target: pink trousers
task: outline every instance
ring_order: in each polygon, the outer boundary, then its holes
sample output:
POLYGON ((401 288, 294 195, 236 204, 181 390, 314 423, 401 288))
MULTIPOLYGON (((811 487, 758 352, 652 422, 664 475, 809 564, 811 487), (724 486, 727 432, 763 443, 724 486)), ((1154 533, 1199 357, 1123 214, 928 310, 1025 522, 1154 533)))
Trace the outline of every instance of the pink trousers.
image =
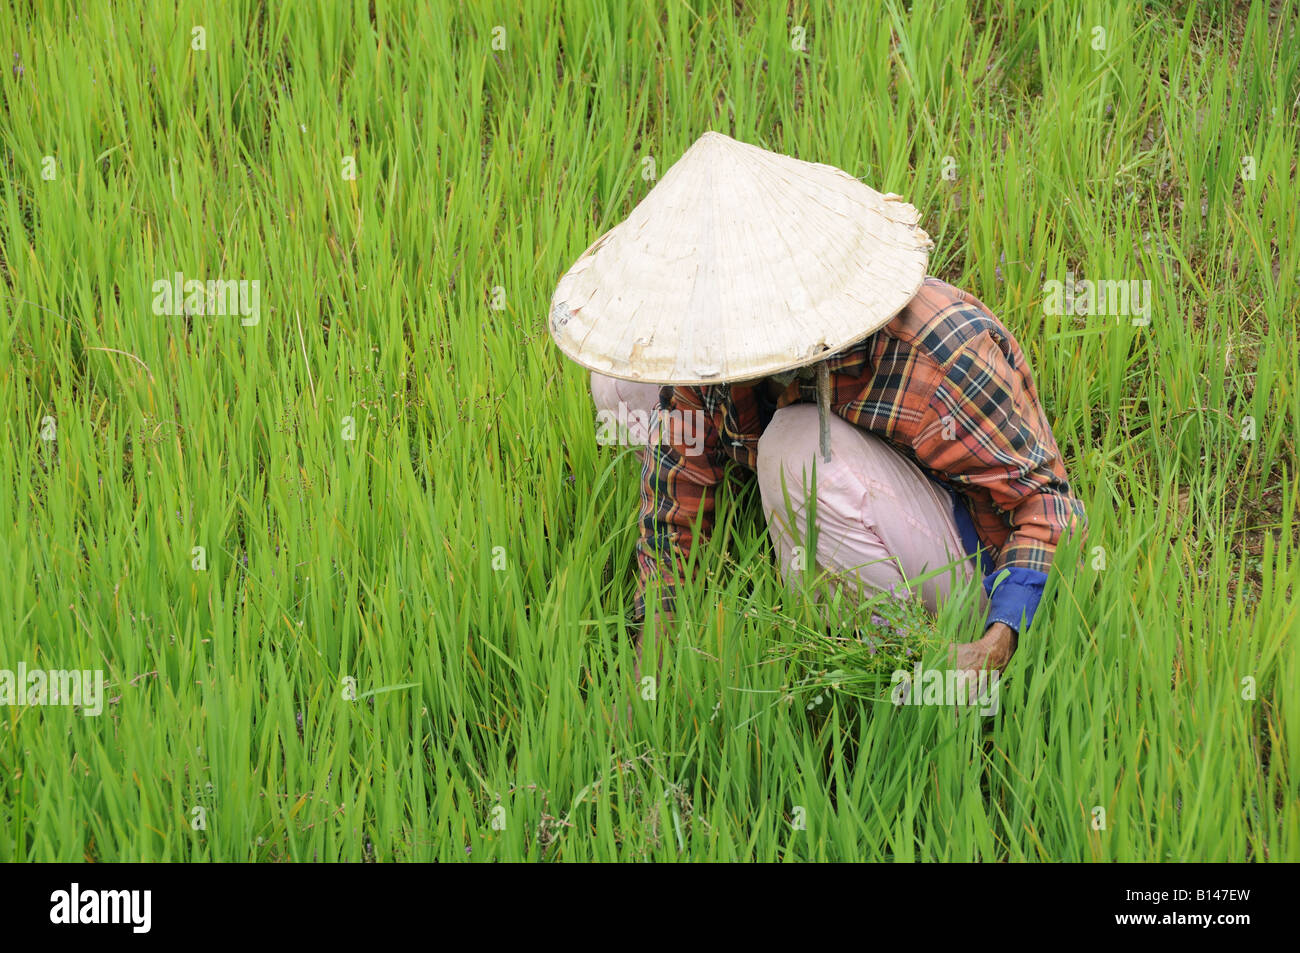
MULTIPOLYGON (((975 574, 975 561, 964 552, 948 493, 925 476, 915 464, 878 437, 832 414, 830 421, 831 462, 820 459, 818 413, 815 404, 795 404, 778 410, 758 442, 757 473, 761 499, 780 569, 787 582, 794 582, 810 569, 865 596, 860 587, 891 592, 902 598, 917 595, 932 612, 954 592, 966 590, 975 574), (816 554, 804 552, 809 508, 816 510, 816 554), (816 461, 816 485, 812 485, 814 457, 816 461)), ((617 413, 620 401, 628 411, 649 411, 658 406, 659 386, 616 380, 592 373, 592 393, 597 409, 617 413)), ((978 586, 981 612, 988 602, 982 588, 978 586)), ((632 439, 644 440, 645 434, 631 434, 632 439)))

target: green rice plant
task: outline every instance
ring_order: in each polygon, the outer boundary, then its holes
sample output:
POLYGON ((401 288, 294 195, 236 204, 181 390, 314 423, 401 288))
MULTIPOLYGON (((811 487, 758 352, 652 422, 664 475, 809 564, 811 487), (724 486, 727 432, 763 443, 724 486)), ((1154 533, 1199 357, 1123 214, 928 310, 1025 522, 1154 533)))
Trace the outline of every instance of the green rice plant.
POLYGON ((0 860, 900 860, 1300 860, 1300 675, 1296 655, 1299 194, 1300 10, 1295 0, 1269 4, 887 0, 879 4, 525 3, 106 4, 18 1, 0 8, 0 285, 0 665, 103 671, 104 707, 0 704, 0 860), (629 637, 640 462, 633 448, 599 448, 586 375, 551 346, 545 321, 555 280, 597 235, 626 216, 688 144, 708 129, 840 168, 915 202, 936 245, 930 271, 978 295, 1021 341, 1090 528, 1059 555, 1044 605, 1002 681, 997 715, 954 719, 949 709, 881 701, 899 645, 929 660, 979 633, 961 601, 926 619, 909 606, 882 615, 908 636, 869 647, 872 605, 840 606, 830 625, 783 586, 752 482, 728 482, 652 692, 633 681, 629 637), (1150 316, 1050 311, 1046 284, 1067 278, 1150 282, 1150 316), (259 281, 258 307, 212 314, 206 292, 157 311, 157 281, 259 281))

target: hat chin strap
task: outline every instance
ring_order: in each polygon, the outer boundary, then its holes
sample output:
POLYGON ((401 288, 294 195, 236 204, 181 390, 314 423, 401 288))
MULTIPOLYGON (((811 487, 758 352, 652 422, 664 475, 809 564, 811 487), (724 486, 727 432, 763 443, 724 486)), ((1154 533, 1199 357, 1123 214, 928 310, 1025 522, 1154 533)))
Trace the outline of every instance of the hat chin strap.
POLYGON ((825 462, 831 462, 831 456, 829 440, 830 386, 830 373, 828 363, 824 361, 817 364, 817 382, 816 386, 819 417, 820 451, 825 462))
POLYGON ((830 385, 830 371, 827 362, 823 360, 814 365, 809 365, 772 375, 773 379, 783 387, 787 386, 797 377, 804 380, 812 380, 815 376, 817 401, 819 416, 819 449, 825 462, 831 462, 831 455, 829 443, 830 385))

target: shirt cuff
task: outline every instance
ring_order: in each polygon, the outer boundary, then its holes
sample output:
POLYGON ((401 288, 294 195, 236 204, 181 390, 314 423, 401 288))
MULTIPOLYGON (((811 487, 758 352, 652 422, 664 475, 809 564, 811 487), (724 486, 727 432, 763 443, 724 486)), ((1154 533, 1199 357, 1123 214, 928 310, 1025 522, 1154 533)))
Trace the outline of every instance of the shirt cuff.
POLYGON ((1029 628, 1042 597, 1047 575, 1040 571, 1013 567, 990 573, 984 579, 983 584, 990 600, 985 629, 997 622, 1005 623, 1022 636, 1029 628))

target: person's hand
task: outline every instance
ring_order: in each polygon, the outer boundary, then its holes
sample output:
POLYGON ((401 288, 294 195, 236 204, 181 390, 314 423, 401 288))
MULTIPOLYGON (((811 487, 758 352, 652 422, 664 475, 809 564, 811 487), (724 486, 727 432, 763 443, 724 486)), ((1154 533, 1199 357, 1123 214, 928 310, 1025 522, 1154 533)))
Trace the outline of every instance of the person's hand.
POLYGON ((955 644, 950 655, 952 667, 960 673, 960 683, 967 687, 972 705, 977 702, 979 685, 978 680, 981 670, 1000 674, 1014 653, 1017 645, 1017 633, 1009 626, 1000 622, 991 624, 981 639, 973 642, 955 644))
POLYGON ((952 664, 954 668, 976 674, 982 670, 1001 672, 1005 667, 1014 653, 1017 645, 1016 631, 1004 623, 997 622, 990 625, 982 638, 974 642, 960 643, 954 646, 952 654, 952 664))

